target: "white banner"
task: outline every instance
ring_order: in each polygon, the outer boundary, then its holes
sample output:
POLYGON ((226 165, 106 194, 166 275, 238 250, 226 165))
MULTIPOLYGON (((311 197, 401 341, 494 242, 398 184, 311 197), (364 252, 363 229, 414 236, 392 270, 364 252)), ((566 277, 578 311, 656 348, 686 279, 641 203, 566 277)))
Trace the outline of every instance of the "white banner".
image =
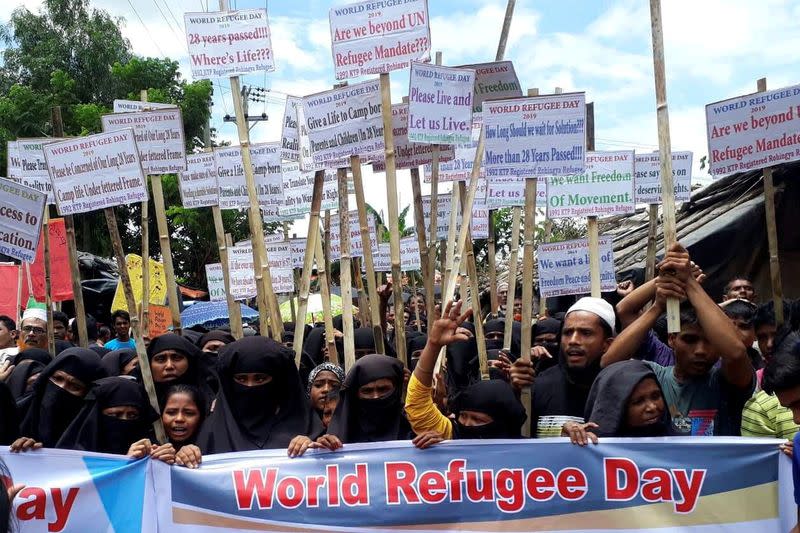
POLYGON ((635 157, 633 151, 614 151, 610 152, 587 152, 585 173, 573 176, 555 176, 547 179, 547 216, 551 219, 572 217, 605 216, 628 214, 635 211, 634 194, 634 165, 635 157))
POLYGON ((266 9, 247 9, 238 11, 185 13, 184 18, 192 77, 196 79, 206 79, 232 76, 265 71, 270 72, 275 70, 268 19, 266 9))
MULTIPOLYGON (((524 206, 525 202, 525 184, 526 178, 521 178, 513 176, 491 178, 487 180, 488 184, 487 189, 486 204, 489 209, 495 209, 507 207, 524 206)), ((543 177, 537 178, 536 199, 536 209, 545 209, 547 205, 547 178, 543 177)))
POLYGON ((486 149, 485 160, 487 176, 492 177, 513 175, 521 177, 574 175, 584 172, 585 146, 585 93, 580 92, 509 100, 485 102, 484 107, 485 145, 486 149))
MULTIPOLYGON (((659 152, 644 154, 635 154, 635 178, 634 199, 636 204, 662 204, 662 190, 660 178, 661 174, 661 166, 659 152)), ((675 202, 684 202, 689 201, 691 194, 692 152, 685 151, 683 152, 672 152, 672 167, 675 202)))
POLYGON ((265 247, 268 258, 268 262, 270 269, 284 268, 285 269, 291 269, 293 261, 292 260, 290 244, 288 241, 276 242, 268 242, 265 238, 265 247))
POLYGON ((46 194, 7 179, 0 179, 0 253, 4 254, 24 262, 32 263, 35 259, 46 201, 46 194))
POLYGON ((229 280, 230 291, 232 296, 235 300, 242 300, 255 297, 257 293, 252 245, 248 244, 239 244, 228 248, 229 280))
MULTIPOLYGON (((279 208, 280 215, 285 218, 299 218, 306 214, 310 213, 313 194, 314 171, 302 172, 297 163, 283 163, 283 203, 279 208)), ((338 208, 338 190, 337 175, 335 170, 326 170, 324 179, 322 196, 321 211, 334 209, 338 208)))
MULTIPOLYGON (((395 149, 395 163, 396 169, 410 169, 425 165, 431 165, 433 158, 434 145, 411 143, 408 139, 408 104, 394 104, 392 108, 392 126, 395 149)), ((453 160, 456 154, 452 145, 439 145, 439 157, 440 163, 453 160)), ((374 172, 385 172, 385 154, 377 154, 372 164, 374 172)), ((426 181, 430 179, 426 175, 426 181)))
POLYGON ((149 198, 133 130, 125 129, 119 131, 94 135, 45 145, 44 149, 59 214, 63 215, 87 212, 115 206, 141 202, 149 198))
MULTIPOLYGON (((584 294, 589 294, 591 290, 589 259, 589 248, 587 239, 575 240, 551 243, 542 243, 538 245, 537 254, 540 297, 545 298, 567 295, 584 294)), ((599 247, 601 278, 601 291, 606 292, 615 290, 616 286, 613 251, 613 237, 601 235, 599 239, 599 247)))
POLYGON ((273 292, 277 294, 286 294, 295 292, 294 276, 294 272, 292 268, 272 268, 270 272, 272 281, 273 292))
POLYGON ((472 121, 473 91, 475 81, 475 70, 446 67, 413 62, 410 71, 408 116, 408 140, 414 143, 441 144, 467 143, 471 141, 472 121))
POLYGON ((181 172, 186 170, 186 157, 182 117, 179 109, 167 109, 132 113, 108 114, 101 117, 104 132, 112 132, 133 127, 142 165, 146 174, 157 174, 181 172))
POLYGON ((188 208, 215 206, 219 203, 219 191, 214 154, 210 152, 187 155, 187 171, 179 173, 179 186, 183 207, 188 208))
POLYGON ((21 173, 21 160, 19 154, 18 144, 17 141, 7 141, 7 173, 9 178, 15 179, 20 177, 21 173))
POLYGON ((139 112, 148 109, 167 109, 176 108, 177 106, 173 104, 153 102, 148 102, 129 100, 115 99, 113 102, 113 112, 118 113, 139 112))
POLYGON ((523 96, 520 84, 513 65, 511 61, 494 62, 466 65, 459 67, 474 69, 476 73, 474 92, 473 112, 482 112, 483 101, 490 100, 517 98, 523 96))
MULTIPOLYGON (((350 257, 363 257, 363 250, 359 220, 357 211, 352 211, 349 213, 350 229, 350 257)), ((341 220, 338 213, 331 213, 329 261, 338 261, 341 257, 340 230, 341 220)), ((377 248, 378 242, 375 226, 375 217, 370 212, 367 216, 367 222, 369 229, 369 237, 371 249, 374 253, 377 248)))
MULTIPOLYGON (((483 201, 479 201, 480 193, 485 194, 486 180, 480 180, 478 189, 473 207, 470 227, 472 239, 481 239, 488 238, 488 223, 489 209, 483 201)), ((437 240, 446 239, 450 228, 451 193, 440 191, 438 195, 437 222, 437 240)), ((431 195, 422 196, 423 215, 426 235, 430 234, 431 195)), ((459 201, 456 231, 460 231, 462 219, 462 206, 459 201)))
POLYGON ((302 107, 302 98, 291 96, 287 96, 282 123, 281 144, 281 158, 286 161, 300 162, 300 146, 298 124, 298 108, 302 107))
POLYGON ((706 105, 707 132, 709 152, 710 174, 718 176, 800 160, 800 84, 789 87, 742 96, 706 105))
POLYGON ((401 269, 405 271, 421 270, 421 261, 418 237, 416 235, 400 238, 400 247, 401 269))
MULTIPOLYGON (((376 250, 373 250, 373 268, 374 272, 391 272, 391 264, 390 243, 379 243, 376 250)), ((366 266, 365 262, 362 262, 362 272, 366 273, 366 266)))
POLYGON ((371 74, 383 73, 405 68, 414 60, 426 61, 430 59, 431 44, 427 0, 379 1, 369 0, 332 8, 329 13, 330 29, 334 67, 337 80, 355 78, 371 74))
POLYGON ((378 79, 303 97, 303 114, 307 128, 312 157, 314 165, 336 168, 338 166, 349 166, 348 158, 352 155, 364 156, 384 150, 383 126, 381 108, 380 84, 378 79))
POLYGON ((47 204, 55 204, 51 181, 49 177, 43 148, 45 144, 67 140, 67 138, 35 138, 33 139, 20 139, 14 143, 15 168, 9 167, 9 177, 17 179, 21 184, 47 194, 47 204))
POLYGON ((251 161, 253 165, 259 203, 261 207, 264 222, 269 223, 283 221, 278 209, 284 204, 283 191, 283 181, 281 159, 281 144, 276 142, 251 145, 251 161))
POLYGON ((206 264, 205 267, 210 301, 226 301, 226 295, 223 269, 221 263, 216 263, 212 264, 206 264))
POLYGON ((290 251, 292 259, 292 268, 303 268, 304 264, 305 253, 307 245, 307 239, 303 238, 294 238, 289 240, 290 246, 290 251))
MULTIPOLYGON (((446 160, 440 160, 439 173, 438 178, 439 182, 457 181, 465 181, 470 180, 481 129, 482 123, 482 114, 474 114, 473 119, 471 133, 471 139, 469 142, 447 147, 454 150, 453 158, 446 160)), ((424 167, 424 181, 429 184, 432 180, 432 164, 426 163, 424 167)), ((479 178, 486 178, 486 160, 484 151, 484 157, 479 172, 479 178)))
POLYGON ((219 205, 221 209, 227 209, 240 208, 249 206, 249 201, 240 146, 215 148, 213 151, 219 188, 219 205))

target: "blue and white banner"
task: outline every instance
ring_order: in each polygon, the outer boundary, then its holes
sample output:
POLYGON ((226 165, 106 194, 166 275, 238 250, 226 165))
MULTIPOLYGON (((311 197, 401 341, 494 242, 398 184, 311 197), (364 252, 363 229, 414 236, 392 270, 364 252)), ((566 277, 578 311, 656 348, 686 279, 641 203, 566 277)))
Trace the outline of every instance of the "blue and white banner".
POLYGON ((338 452, 308 452, 305 457, 289 459, 284 449, 205 456, 201 468, 192 470, 150 461, 131 461, 108 455, 51 450, 18 454, 1 453, 15 482, 29 486, 14 501, 21 532, 35 531, 217 533, 224 531, 524 531, 677 531, 786 532, 795 525, 797 516, 792 496, 791 464, 778 450, 779 441, 769 439, 673 438, 669 439, 603 439, 599 445, 580 448, 559 439, 448 442, 423 451, 413 448, 408 441, 346 446, 338 452))

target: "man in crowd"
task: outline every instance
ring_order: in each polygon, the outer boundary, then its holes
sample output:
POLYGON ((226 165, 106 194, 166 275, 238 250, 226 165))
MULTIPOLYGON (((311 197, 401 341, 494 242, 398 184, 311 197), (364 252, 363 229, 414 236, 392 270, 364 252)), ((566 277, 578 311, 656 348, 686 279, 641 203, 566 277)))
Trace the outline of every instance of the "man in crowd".
POLYGON ((727 283, 723 291, 723 301, 734 299, 744 299, 756 303, 756 293, 752 281, 743 276, 736 276, 727 283))
POLYGON ((663 390, 672 423, 671 432, 678 435, 739 435, 742 408, 753 391, 755 383, 753 368, 745 346, 734 325, 717 304, 709 297, 693 274, 689 255, 681 245, 676 243, 669 250, 659 266, 660 274, 656 282, 655 304, 624 329, 602 358, 603 367, 634 357, 643 341, 649 338, 652 343, 661 342, 648 335, 658 319, 665 311, 667 298, 687 299, 690 306, 684 306, 681 313, 681 331, 669 335, 669 344, 675 355, 675 365, 665 366, 649 361, 663 390))
POLYGON ((67 340, 67 334, 69 327, 69 320, 68 316, 64 313, 60 311, 53 311, 53 335, 55 340, 67 340))
POLYGON ((135 345, 134 341, 130 336, 130 316, 128 312, 123 310, 118 310, 111 314, 112 323, 116 334, 115 338, 105 343, 104 347, 109 350, 116 350, 126 348, 135 349, 135 345))
POLYGON ((27 308, 23 314, 20 330, 24 348, 39 348, 44 350, 48 350, 48 330, 47 315, 45 309, 35 308, 27 308))
POLYGON ((18 348, 16 342, 16 324, 13 319, 5 315, 0 315, 0 364, 6 359, 12 357, 18 353, 18 348))

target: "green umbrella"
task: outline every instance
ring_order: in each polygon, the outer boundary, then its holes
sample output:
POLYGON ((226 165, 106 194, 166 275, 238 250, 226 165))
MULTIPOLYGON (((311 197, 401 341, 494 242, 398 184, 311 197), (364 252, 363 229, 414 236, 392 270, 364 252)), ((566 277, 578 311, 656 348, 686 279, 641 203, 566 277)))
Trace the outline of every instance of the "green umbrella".
MULTIPOLYGON (((324 321, 323 315, 322 298, 320 294, 317 293, 309 295, 305 320, 305 324, 313 324, 324 321)), ((298 298, 296 297, 291 300, 288 300, 280 305, 281 317, 286 322, 292 321, 291 303, 294 302, 295 312, 297 312, 298 306, 298 298)), ((330 304, 332 316, 342 313, 342 300, 340 296, 331 293, 330 298, 330 304)), ((356 313, 358 310, 354 305, 352 313, 356 313)))

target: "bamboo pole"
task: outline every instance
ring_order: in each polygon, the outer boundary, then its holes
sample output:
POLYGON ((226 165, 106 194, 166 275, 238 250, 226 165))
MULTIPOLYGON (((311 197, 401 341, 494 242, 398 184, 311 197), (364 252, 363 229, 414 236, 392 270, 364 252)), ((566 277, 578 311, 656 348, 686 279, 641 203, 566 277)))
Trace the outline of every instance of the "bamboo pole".
POLYGON ((345 168, 340 168, 337 172, 338 182, 340 238, 340 282, 342 305, 342 319, 345 368, 350 369, 355 363, 354 331, 352 305, 351 259, 349 202, 347 190, 347 173, 345 168))
POLYGON ((394 142, 392 126, 390 79, 388 73, 380 73, 380 83, 385 147, 387 196, 390 237, 390 248, 395 316, 395 350, 398 358, 403 365, 407 367, 405 328, 403 321, 402 275, 400 258, 399 215, 394 142))
POLYGON ((44 246, 43 260, 44 264, 45 282, 45 299, 47 322, 47 327, 48 351, 55 357, 55 343, 53 327, 53 313, 51 279, 50 249, 49 226, 49 215, 50 207, 46 202, 44 210, 44 214, 42 227, 44 246))
MULTIPOLYGON (((141 216, 142 280, 141 324, 143 335, 149 337, 149 300, 150 290, 149 259, 150 255, 149 250, 149 202, 147 198, 141 202, 142 215, 141 216)), ((146 89, 140 90, 140 99, 143 103, 148 101, 148 94, 146 89)), ((144 111, 150 108, 144 107, 144 111)))
MULTIPOLYGON (((519 249, 519 239, 521 219, 521 211, 518 207, 514 207, 512 213, 512 239, 509 263, 508 272, 508 297, 513 300, 516 293, 517 268, 519 249)), ((511 346, 513 326, 513 318, 507 311, 504 324, 504 350, 510 350, 511 346)), ((512 315, 513 313, 513 303, 512 305, 512 315)))
MULTIPOLYGON (((136 309, 136 305, 115 214, 113 206, 104 209, 105 218, 111 239, 113 250, 120 274, 120 281, 123 287, 126 303, 131 319, 131 327, 133 331, 135 347, 142 376, 142 380, 152 408, 160 414, 160 409, 152 376, 149 359, 147 355, 136 309)), ((167 442, 166 436, 161 418, 160 416, 152 423, 157 440, 161 443, 167 442)))
POLYGON ((426 241, 419 170, 417 167, 410 170, 411 178, 412 192, 414 207, 414 215, 415 225, 417 229, 416 233, 420 255, 420 268, 426 300, 426 313, 429 329, 432 325, 432 310, 431 306, 433 299, 434 282, 433 275, 430 270, 429 255, 428 245, 426 241))
MULTIPOLYGON (((435 287, 436 253, 438 214, 438 181, 440 166, 440 148, 438 144, 433 146, 431 172, 431 206, 429 236, 427 248, 427 270, 430 280, 426 286, 426 307, 428 330, 431 331, 435 316, 435 287)), ((442 53, 437 51, 435 55, 435 65, 442 65, 442 53)), ((424 240, 424 217, 422 223, 416 221, 424 240)), ((441 254, 441 264, 445 264, 445 256, 441 254)), ((412 187, 414 182, 414 177, 412 173, 412 187)), ((443 309, 446 302, 442 302, 443 309)))
MULTIPOLYGON (((175 279, 169 235, 169 231, 166 216, 162 184, 160 175, 152 175, 151 181, 160 245, 166 280, 169 307, 171 314, 173 329, 178 333, 181 328, 181 322, 179 305, 177 284, 175 279)), ((145 297, 143 294, 143 302, 145 297)))
MULTIPOLYGON (((341 362, 335 342, 335 333, 332 318, 330 294, 330 287, 327 272, 327 265, 324 259, 323 249, 321 240, 322 234, 317 225, 317 233, 318 237, 315 244, 315 258, 317 263, 318 277, 320 284, 320 293, 323 309, 323 316, 325 332, 326 346, 328 350, 328 359, 341 367, 341 362)), ((380 327, 380 322, 377 326, 380 327)))
MULTIPOLYGON (((86 321, 86 313, 84 304, 77 251, 74 220, 72 215, 63 215, 64 220, 67 246, 69 257, 69 264, 75 309, 75 317, 77 324, 79 345, 84 348, 88 347, 88 337, 86 321)), ((60 106, 54 106, 51 110, 51 120, 53 127, 53 137, 64 137, 62 114, 60 106)))
MULTIPOLYGON (((588 216, 587 223, 590 276, 590 292, 592 297, 601 297, 601 276, 599 244, 599 233, 598 220, 596 216, 588 216)), ((595 147, 594 124, 594 102, 586 103, 586 152, 594 151, 595 147)))
POLYGON ((360 327, 370 327, 371 321, 369 311, 369 300, 367 296, 365 287, 361 273, 361 262, 359 257, 351 257, 351 274, 352 278, 355 282, 355 287, 359 305, 358 312, 360 327))
MULTIPOLYGON (((488 357, 481 310, 477 270, 475 261, 471 235, 471 230, 468 226, 467 228, 462 228, 462 232, 466 231, 467 235, 464 252, 466 256, 467 272, 470 295, 470 301, 473 312, 473 323, 475 327, 475 334, 479 360, 479 368, 481 380, 489 380, 488 357)), ((459 197, 462 201, 463 209, 467 208, 465 195, 466 196, 464 183, 459 181, 454 184, 457 188, 459 197)), ((462 213, 462 219, 466 218, 466 213, 462 213)))
POLYGON ((508 35, 509 34, 515 6, 516 0, 508 0, 499 42, 497 51, 495 61, 501 61, 504 57, 508 35))
MULTIPOLYGON (((662 22, 660 0, 650 0, 652 40, 654 66, 659 148, 661 163, 661 179, 662 193, 664 245, 666 251, 677 239, 675 213, 675 201, 672 172, 671 149, 668 107, 666 92, 666 84, 662 22)), ((669 333, 678 333, 680 329, 679 301, 675 298, 668 298, 667 303, 667 329, 669 333)))
MULTIPOLYGON (((421 332, 421 323, 420 325, 421 318, 418 307, 415 303, 414 307, 414 311, 416 324, 416 328, 417 332, 421 332)), ((417 296, 417 290, 416 277, 413 272, 409 274, 412 290, 412 297, 417 296)))
MULTIPOLYGON (((532 336, 533 281, 534 259, 534 248, 537 181, 534 177, 533 179, 526 179, 525 186, 525 215, 524 238, 523 271, 522 307, 521 332, 521 357, 523 361, 530 361, 530 351, 532 336)), ((531 414, 531 393, 530 388, 526 388, 521 391, 520 400, 528 413, 528 417, 523 427, 523 435, 530 436, 532 430, 530 426, 531 414)))
POLYGON ((324 179, 324 170, 315 171, 310 215, 301 281, 299 289, 297 315, 302 318, 295 322, 295 327, 293 343, 293 348, 295 355, 295 364, 300 368, 302 352, 304 326, 310 288, 311 274, 314 262, 315 244, 319 237, 319 218, 324 179))
POLYGON ((367 217, 360 158, 352 155, 351 162, 353 181, 358 212, 367 284, 370 321, 377 353, 385 354, 383 330, 381 324, 379 304, 373 258, 367 217))
MULTIPOLYGON (((553 225, 551 219, 546 219, 544 227, 544 242, 547 243, 551 242, 553 225)), ((539 309, 540 315, 547 313, 547 298, 540 298, 539 309)))
MULTIPOLYGON (((456 182, 452 183, 449 223, 445 256, 442 257, 446 260, 444 268, 442 282, 444 287, 449 286, 451 277, 458 278, 459 272, 453 270, 454 262, 454 252, 457 235, 457 225, 460 202, 456 182)), ((443 289, 442 304, 446 306, 447 300, 444 299, 444 291, 443 289)), ((453 284, 455 293, 455 281, 453 284)))
POLYGON ((241 308, 234 299, 230 289, 230 274, 228 260, 228 250, 221 210, 218 206, 211 206, 220 260, 223 272, 223 278, 226 294, 226 299, 229 315, 229 322, 232 334, 236 339, 243 338, 243 329, 241 313, 241 308))
MULTIPOLYGON (((780 327, 784 323, 782 283, 779 256, 779 246, 777 232, 775 205, 775 192, 772 167, 763 168, 764 188, 764 198, 769 257, 770 275, 773 302, 776 321, 776 326, 780 327)), ((757 92, 765 92, 767 88, 767 78, 762 78, 757 81, 757 92)))
POLYGON ((649 216, 648 233, 646 259, 646 281, 653 279, 655 275, 655 270, 657 246, 658 211, 658 204, 649 204, 649 216))

